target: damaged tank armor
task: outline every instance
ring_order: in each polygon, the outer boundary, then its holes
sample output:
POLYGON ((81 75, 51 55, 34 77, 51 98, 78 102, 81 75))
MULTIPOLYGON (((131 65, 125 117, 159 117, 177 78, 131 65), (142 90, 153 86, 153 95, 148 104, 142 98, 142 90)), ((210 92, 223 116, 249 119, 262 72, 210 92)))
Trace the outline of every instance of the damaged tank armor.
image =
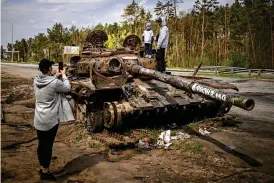
POLYGON ((199 119, 220 116, 228 112, 233 105, 249 111, 253 109, 255 104, 254 99, 248 99, 229 93, 222 91, 225 89, 231 89, 238 90, 237 86, 227 83, 219 83, 213 80, 201 80, 198 78, 181 77, 166 74, 156 71, 155 50, 152 59, 144 58, 144 50, 141 46, 141 41, 139 37, 135 35, 131 35, 126 38, 123 43, 123 48, 109 49, 105 48, 104 44, 108 38, 105 32, 98 30, 90 33, 87 37, 83 49, 82 56, 73 57, 67 71, 72 87, 68 97, 73 107, 76 119, 85 123, 89 132, 100 132, 105 128, 112 130, 118 129, 125 124, 140 123, 149 118, 148 122, 157 121, 154 119, 166 119, 183 121, 189 119, 199 119))

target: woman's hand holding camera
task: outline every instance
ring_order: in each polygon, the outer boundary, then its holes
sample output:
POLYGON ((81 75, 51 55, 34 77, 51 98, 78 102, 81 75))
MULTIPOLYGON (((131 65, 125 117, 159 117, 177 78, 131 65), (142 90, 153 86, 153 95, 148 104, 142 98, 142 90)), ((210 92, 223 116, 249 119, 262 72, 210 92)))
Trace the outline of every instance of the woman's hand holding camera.
POLYGON ((57 68, 56 75, 58 77, 62 76, 63 78, 66 77, 66 67, 64 67, 63 70, 59 70, 59 68, 57 68))

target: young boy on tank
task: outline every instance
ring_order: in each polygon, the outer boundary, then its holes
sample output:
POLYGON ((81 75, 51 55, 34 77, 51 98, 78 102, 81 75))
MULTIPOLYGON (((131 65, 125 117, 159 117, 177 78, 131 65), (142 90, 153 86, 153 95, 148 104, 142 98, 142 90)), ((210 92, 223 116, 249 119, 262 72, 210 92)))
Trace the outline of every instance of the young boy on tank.
POLYGON ((154 37, 154 35, 152 29, 152 25, 149 21, 146 25, 146 30, 143 32, 143 36, 142 36, 145 48, 145 53, 146 57, 151 58, 152 56, 152 45, 154 37))

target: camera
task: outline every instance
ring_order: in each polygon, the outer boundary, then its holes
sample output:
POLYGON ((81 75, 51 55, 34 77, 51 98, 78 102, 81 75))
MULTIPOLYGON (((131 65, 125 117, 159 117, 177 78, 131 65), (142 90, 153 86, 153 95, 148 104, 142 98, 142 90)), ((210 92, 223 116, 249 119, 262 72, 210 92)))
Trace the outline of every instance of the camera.
POLYGON ((64 66, 63 62, 59 62, 58 65, 58 69, 59 71, 63 70, 63 66, 64 66))

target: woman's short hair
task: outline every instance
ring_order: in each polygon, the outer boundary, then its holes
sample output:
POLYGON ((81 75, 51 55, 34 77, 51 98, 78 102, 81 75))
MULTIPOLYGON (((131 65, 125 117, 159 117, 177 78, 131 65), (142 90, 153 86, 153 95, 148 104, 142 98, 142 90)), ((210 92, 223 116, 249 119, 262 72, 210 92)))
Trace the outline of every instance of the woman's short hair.
POLYGON ((50 68, 54 63, 54 62, 47 59, 42 59, 39 64, 39 70, 44 74, 48 73, 50 69, 50 68))

